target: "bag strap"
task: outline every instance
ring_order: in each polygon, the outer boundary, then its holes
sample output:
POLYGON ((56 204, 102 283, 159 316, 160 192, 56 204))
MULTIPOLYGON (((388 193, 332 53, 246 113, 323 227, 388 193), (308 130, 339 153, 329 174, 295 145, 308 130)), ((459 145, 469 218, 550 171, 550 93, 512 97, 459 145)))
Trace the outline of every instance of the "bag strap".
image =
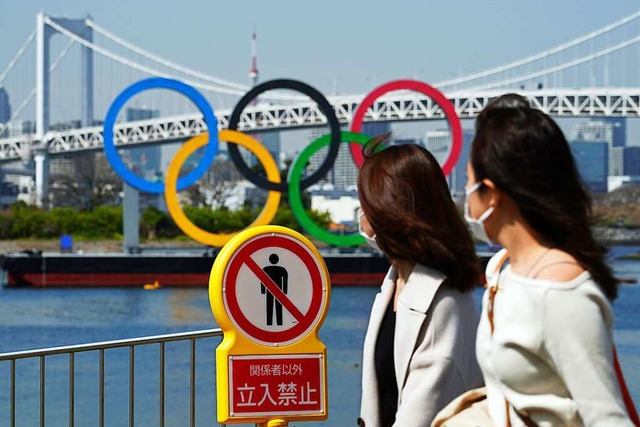
MULTIPOLYGON (((487 313, 490 326, 491 335, 493 335, 494 329, 494 304, 496 295, 499 289, 498 278, 499 273, 502 267, 509 257, 508 252, 505 250, 501 257, 497 262, 494 270, 487 283, 488 293, 489 291, 488 306, 487 313)), ((528 417, 521 414, 517 411, 514 411, 527 427, 537 427, 537 425, 528 417)), ((505 397, 504 404, 505 402, 506 427, 511 427, 510 414, 510 405, 507 399, 505 397)))
POLYGON ((494 329, 494 305, 495 297, 499 288, 498 281, 498 276, 500 271, 502 267, 509 257, 508 251, 504 250, 502 256, 497 262, 494 270, 491 277, 487 281, 486 285, 489 293, 488 304, 488 309, 487 311, 491 334, 493 335, 494 329))
MULTIPOLYGON (((613 349, 613 359, 614 369, 628 415, 632 422, 636 427, 640 427, 640 417, 639 417, 625 381, 621 367, 618 360, 616 348, 614 343, 612 343, 613 349)), ((503 265, 509 256, 507 251, 505 250, 502 256, 497 262, 495 269, 490 279, 491 283, 487 283, 489 294, 489 301, 487 313, 489 319, 491 335, 493 335, 494 327, 493 314, 494 316, 494 303, 496 294, 499 289, 498 282, 498 275, 503 265)), ((528 417, 515 411, 527 427, 536 427, 536 424, 528 417)), ((505 399, 507 419, 507 427, 511 427, 509 415, 509 402, 505 399)))
POLYGON ((640 427, 640 419, 637 412, 633 401, 631 397, 624 378, 621 367, 618 360, 617 353, 615 346, 613 348, 613 357, 614 367, 617 378, 628 414, 632 422, 636 427, 640 427))

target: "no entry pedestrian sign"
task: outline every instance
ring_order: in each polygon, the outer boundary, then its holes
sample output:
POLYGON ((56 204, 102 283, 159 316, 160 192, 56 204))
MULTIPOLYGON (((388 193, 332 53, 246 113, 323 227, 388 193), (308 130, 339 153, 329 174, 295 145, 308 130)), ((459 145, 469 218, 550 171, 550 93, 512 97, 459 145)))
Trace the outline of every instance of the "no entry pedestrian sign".
POLYGON ((323 259, 317 259, 307 247, 287 235, 274 235, 268 234, 254 237, 241 246, 230 258, 223 280, 223 299, 227 312, 238 331, 251 340, 266 345, 284 345, 294 342, 305 335, 315 326, 326 302, 324 295, 326 291, 326 284, 322 269, 323 259))
POLYGON ((316 335, 327 313, 330 290, 329 276, 324 261, 315 247, 303 236, 292 230, 277 226, 263 226, 252 228, 240 233, 228 242, 217 256, 211 273, 209 291, 211 305, 215 318, 224 332, 224 339, 216 351, 218 398, 218 421, 222 423, 265 422, 275 417, 290 420, 322 420, 327 418, 326 361, 326 348, 316 335))

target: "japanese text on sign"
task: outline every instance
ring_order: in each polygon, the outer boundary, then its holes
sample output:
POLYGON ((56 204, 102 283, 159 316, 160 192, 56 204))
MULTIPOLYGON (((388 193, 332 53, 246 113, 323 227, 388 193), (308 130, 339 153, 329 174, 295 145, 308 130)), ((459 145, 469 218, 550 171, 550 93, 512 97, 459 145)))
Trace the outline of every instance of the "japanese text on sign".
POLYGON ((250 365, 250 376, 294 376, 302 374, 303 372, 302 364, 299 363, 295 364, 262 364, 250 365))
POLYGON ((284 414, 294 413, 301 414, 313 414, 323 412, 324 400, 324 393, 322 379, 323 362, 322 355, 316 355, 256 356, 246 356, 230 357, 230 370, 233 379, 230 383, 231 408, 234 415, 284 414))

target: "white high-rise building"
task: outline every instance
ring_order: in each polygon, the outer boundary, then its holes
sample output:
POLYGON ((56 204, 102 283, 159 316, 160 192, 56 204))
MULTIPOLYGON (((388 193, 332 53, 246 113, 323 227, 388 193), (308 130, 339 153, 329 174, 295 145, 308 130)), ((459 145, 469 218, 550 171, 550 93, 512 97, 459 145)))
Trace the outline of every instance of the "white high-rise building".
POLYGON ((21 136, 27 134, 35 133, 35 124, 34 122, 16 119, 11 121, 7 122, 8 133, 8 137, 14 137, 21 136))
POLYGON ((624 175, 624 153, 625 147, 610 147, 609 152, 609 176, 620 176, 624 175))

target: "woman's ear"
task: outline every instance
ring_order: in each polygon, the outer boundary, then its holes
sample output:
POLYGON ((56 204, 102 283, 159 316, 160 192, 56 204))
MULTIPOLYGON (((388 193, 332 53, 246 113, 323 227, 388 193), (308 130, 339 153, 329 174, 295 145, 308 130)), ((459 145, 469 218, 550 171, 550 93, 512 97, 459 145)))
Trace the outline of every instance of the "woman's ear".
POLYGON ((483 196, 487 202, 490 207, 497 207, 500 202, 501 194, 500 190, 498 189, 493 181, 487 178, 482 180, 483 186, 485 189, 483 196))

